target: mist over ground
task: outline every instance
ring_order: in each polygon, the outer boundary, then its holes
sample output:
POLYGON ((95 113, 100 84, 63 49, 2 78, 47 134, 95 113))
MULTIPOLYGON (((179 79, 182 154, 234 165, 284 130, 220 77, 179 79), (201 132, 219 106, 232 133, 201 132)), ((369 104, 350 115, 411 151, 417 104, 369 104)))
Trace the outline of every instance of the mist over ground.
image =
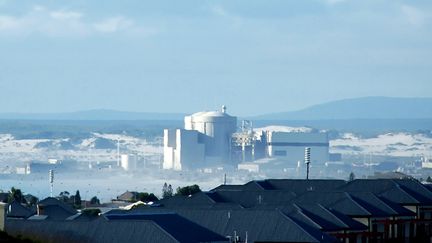
MULTIPOLYGON (((164 128, 175 128, 182 127, 182 121, 77 121, 9 120, 0 120, 0 172, 1 190, 8 191, 12 187, 20 188, 25 193, 29 193, 41 198, 49 197, 49 182, 47 168, 27 174, 21 174, 28 164, 44 165, 54 158, 62 163, 55 168, 54 196, 64 191, 71 193, 79 190, 84 200, 96 196, 103 202, 108 202, 127 190, 151 192, 160 197, 164 182, 172 185, 174 189, 186 185, 197 184, 204 190, 209 190, 223 183, 225 175, 229 184, 241 184, 249 181, 270 178, 305 178, 305 168, 276 161, 277 168, 270 168, 258 173, 239 171, 236 167, 212 168, 189 171, 169 171, 160 169, 163 160, 162 137, 164 128), (135 169, 127 171, 117 166, 118 158, 117 145, 121 154, 129 154, 137 164, 135 169)), ((407 173, 420 178, 426 178, 431 172, 417 169, 422 156, 429 156, 432 149, 432 120, 423 119, 401 120, 341 120, 283 121, 254 121, 254 127, 275 126, 306 127, 310 131, 324 130, 328 132, 330 141, 330 153, 341 153, 342 161, 334 164, 311 165, 311 178, 333 178, 348 179, 349 172, 354 172, 358 178, 365 178, 379 172, 397 171, 407 173)))

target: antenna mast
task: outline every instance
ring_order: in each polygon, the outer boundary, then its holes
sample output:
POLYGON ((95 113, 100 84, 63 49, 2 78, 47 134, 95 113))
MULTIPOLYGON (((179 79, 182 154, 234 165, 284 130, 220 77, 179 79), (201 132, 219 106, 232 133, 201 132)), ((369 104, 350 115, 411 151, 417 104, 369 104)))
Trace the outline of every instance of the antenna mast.
POLYGON ((53 197, 53 191, 54 175, 54 170, 50 169, 49 171, 49 175, 50 189, 50 197, 53 197))
POLYGON ((306 147, 305 150, 305 163, 307 167, 307 172, 306 177, 307 181, 309 179, 309 175, 310 161, 310 147, 306 147))

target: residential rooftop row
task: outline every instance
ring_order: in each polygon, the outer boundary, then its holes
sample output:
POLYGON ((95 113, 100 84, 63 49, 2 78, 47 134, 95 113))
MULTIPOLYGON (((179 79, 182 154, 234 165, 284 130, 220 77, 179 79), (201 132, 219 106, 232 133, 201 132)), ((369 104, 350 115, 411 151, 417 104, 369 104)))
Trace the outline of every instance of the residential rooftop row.
POLYGON ((37 208, 32 210, 16 202, 3 206, 2 226, 6 232, 12 235, 19 235, 45 242, 219 242, 386 242, 390 241, 425 242, 432 236, 432 187, 413 179, 365 179, 349 181, 339 180, 311 180, 269 179, 267 180, 251 181, 243 185, 222 185, 208 191, 186 196, 175 196, 162 199, 151 204, 136 204, 128 210, 122 209, 114 209, 98 215, 76 210, 54 198, 48 198, 39 202, 37 208))

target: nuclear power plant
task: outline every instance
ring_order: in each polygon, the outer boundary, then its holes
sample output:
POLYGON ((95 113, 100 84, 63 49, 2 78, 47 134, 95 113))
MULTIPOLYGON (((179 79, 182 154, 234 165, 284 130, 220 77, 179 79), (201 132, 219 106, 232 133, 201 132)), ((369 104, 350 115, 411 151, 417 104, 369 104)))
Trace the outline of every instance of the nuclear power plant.
POLYGON ((254 130, 251 121, 242 121, 239 127, 237 123, 237 117, 229 115, 225 106, 222 106, 221 111, 207 111, 195 113, 184 118, 184 128, 172 129, 164 129, 164 156, 163 169, 183 170, 221 166, 237 167, 239 163, 250 162, 265 158, 274 158, 280 160, 285 161, 287 165, 297 165, 298 162, 304 160, 304 150, 307 146, 311 151, 311 162, 316 164, 320 163, 323 164, 329 160, 329 143, 327 134, 323 132, 301 132, 295 131, 291 132, 268 129, 254 130))
POLYGON ((221 111, 199 112, 185 117, 184 121, 185 123, 184 129, 164 129, 164 159, 163 168, 179 170, 187 168, 193 168, 209 166, 217 164, 224 164, 230 162, 230 143, 232 134, 236 132, 237 124, 237 118, 227 114, 225 105, 221 111))

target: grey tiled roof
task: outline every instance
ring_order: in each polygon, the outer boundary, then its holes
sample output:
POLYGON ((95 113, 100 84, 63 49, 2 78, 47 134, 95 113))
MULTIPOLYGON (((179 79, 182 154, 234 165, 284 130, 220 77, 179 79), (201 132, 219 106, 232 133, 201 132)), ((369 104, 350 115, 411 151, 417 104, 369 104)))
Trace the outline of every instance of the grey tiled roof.
POLYGON ((211 192, 207 194, 217 202, 235 203, 240 205, 245 208, 249 208, 262 205, 276 205, 274 206, 282 205, 291 201, 295 196, 294 192, 286 191, 267 191, 264 190, 260 191, 221 191, 211 192))
POLYGON ((9 220, 6 223, 6 229, 8 233, 15 235, 24 235, 43 242, 95 242, 99 243, 112 242, 126 242, 130 243, 141 242, 183 242, 187 243, 210 242, 227 242, 225 237, 217 234, 175 214, 166 214, 164 215, 112 215, 107 218, 101 217, 92 221, 76 221, 72 220, 64 221, 37 221, 27 220, 23 221, 9 220))
POLYGON ((312 191, 304 194, 292 200, 298 205, 306 204, 318 203, 324 206, 328 209, 332 209, 340 212, 346 215, 353 216, 364 217, 368 217, 372 214, 369 212, 359 204, 351 198, 349 194, 345 192, 338 192, 340 191, 332 192, 312 191))
POLYGON ((65 210, 66 211, 71 214, 76 214, 77 212, 72 206, 65 203, 55 198, 49 197, 38 202, 38 205, 49 206, 58 206, 65 210))
POLYGON ((361 180, 355 180, 340 188, 340 190, 349 191, 349 192, 356 191, 366 191, 371 192, 380 197, 387 199, 387 200, 398 204, 409 205, 417 205, 421 204, 426 205, 432 205, 432 192, 425 186, 416 180, 410 179, 365 179, 361 180))
POLYGON ((329 239, 317 228, 309 228, 306 230, 295 222, 285 214, 278 210, 238 209, 233 210, 219 209, 214 209, 210 210, 204 209, 180 208, 175 209, 157 208, 140 208, 125 213, 160 212, 174 212, 211 230, 222 235, 234 236, 234 231, 243 241, 248 234, 248 242, 260 241, 267 242, 322 242, 321 238, 329 239))
POLYGON ((128 222, 131 222, 139 220, 150 220, 154 222, 165 231, 167 232, 179 242, 210 242, 225 241, 226 238, 213 232, 208 229, 201 226, 175 213, 131 213, 127 214, 112 214, 104 216, 111 221, 116 221, 120 220, 128 222))
POLYGON ((288 190, 293 192, 297 194, 301 194, 310 191, 329 191, 342 186, 347 183, 343 180, 335 180, 313 179, 308 180, 300 179, 268 179, 263 181, 258 181, 258 183, 268 190, 288 190))
POLYGON ((208 228, 220 234, 233 236, 234 232, 244 240, 247 235, 250 242, 260 241, 273 242, 321 242, 321 237, 322 233, 317 229, 311 229, 307 230, 300 226, 290 218, 277 210, 250 210, 245 209, 241 210, 185 210, 179 211, 179 214, 208 228))
MULTIPOLYGON (((130 210, 114 210, 94 220, 82 220, 52 221, 48 220, 37 222, 30 220, 31 227, 23 226, 27 231, 35 232, 34 227, 45 233, 46 229, 37 227, 52 227, 66 237, 82 242, 177 242, 224 241, 226 236, 240 236, 243 241, 247 236, 248 242, 260 241, 271 242, 331 242, 335 240, 329 233, 342 232, 348 233, 368 231, 368 227, 353 218, 385 218, 416 215, 403 206, 409 205, 424 206, 432 205, 432 193, 427 187, 412 179, 408 180, 384 179, 344 181, 340 180, 305 180, 271 179, 259 181, 252 181, 242 185, 222 185, 208 192, 200 192, 190 196, 176 196, 158 201, 154 206, 145 206, 130 210), (39 226, 34 223, 40 223, 46 226, 39 226), (200 238, 208 235, 210 238, 200 238)), ((49 213, 50 208, 66 211, 56 199, 41 200, 49 213)), ((21 230, 18 225, 15 225, 17 232, 21 230)), ((61 215, 58 211, 53 215, 61 215)))
POLYGON ((420 203, 423 205, 432 205, 432 192, 427 189, 427 187, 416 180, 410 179, 406 179, 404 180, 394 180, 395 183, 401 188, 413 197, 420 203))
POLYGON ((371 192, 350 192, 351 197, 359 204, 369 212, 374 216, 372 217, 384 217, 397 216, 399 215, 397 211, 396 211, 387 204, 381 200, 371 192))
POLYGON ((344 222, 340 219, 338 218, 332 213, 320 204, 305 204, 303 205, 297 205, 301 212, 307 217, 317 224, 325 231, 332 231, 345 230, 349 229, 349 226, 344 222))
POLYGON ((92 242, 99 243, 112 242, 110 243, 119 242, 137 243, 140 242, 165 242, 170 243, 179 242, 172 237, 153 222, 144 220, 139 222, 131 221, 111 221, 102 218, 92 221, 34 221, 28 220, 23 222, 19 222, 11 220, 6 221, 6 229, 9 234, 16 235, 22 235, 43 242, 53 243, 56 242, 81 242, 88 243, 92 242))
POLYGON ((9 204, 7 208, 7 217, 18 218, 27 218, 35 214, 35 212, 31 209, 14 200, 14 201, 9 204))

